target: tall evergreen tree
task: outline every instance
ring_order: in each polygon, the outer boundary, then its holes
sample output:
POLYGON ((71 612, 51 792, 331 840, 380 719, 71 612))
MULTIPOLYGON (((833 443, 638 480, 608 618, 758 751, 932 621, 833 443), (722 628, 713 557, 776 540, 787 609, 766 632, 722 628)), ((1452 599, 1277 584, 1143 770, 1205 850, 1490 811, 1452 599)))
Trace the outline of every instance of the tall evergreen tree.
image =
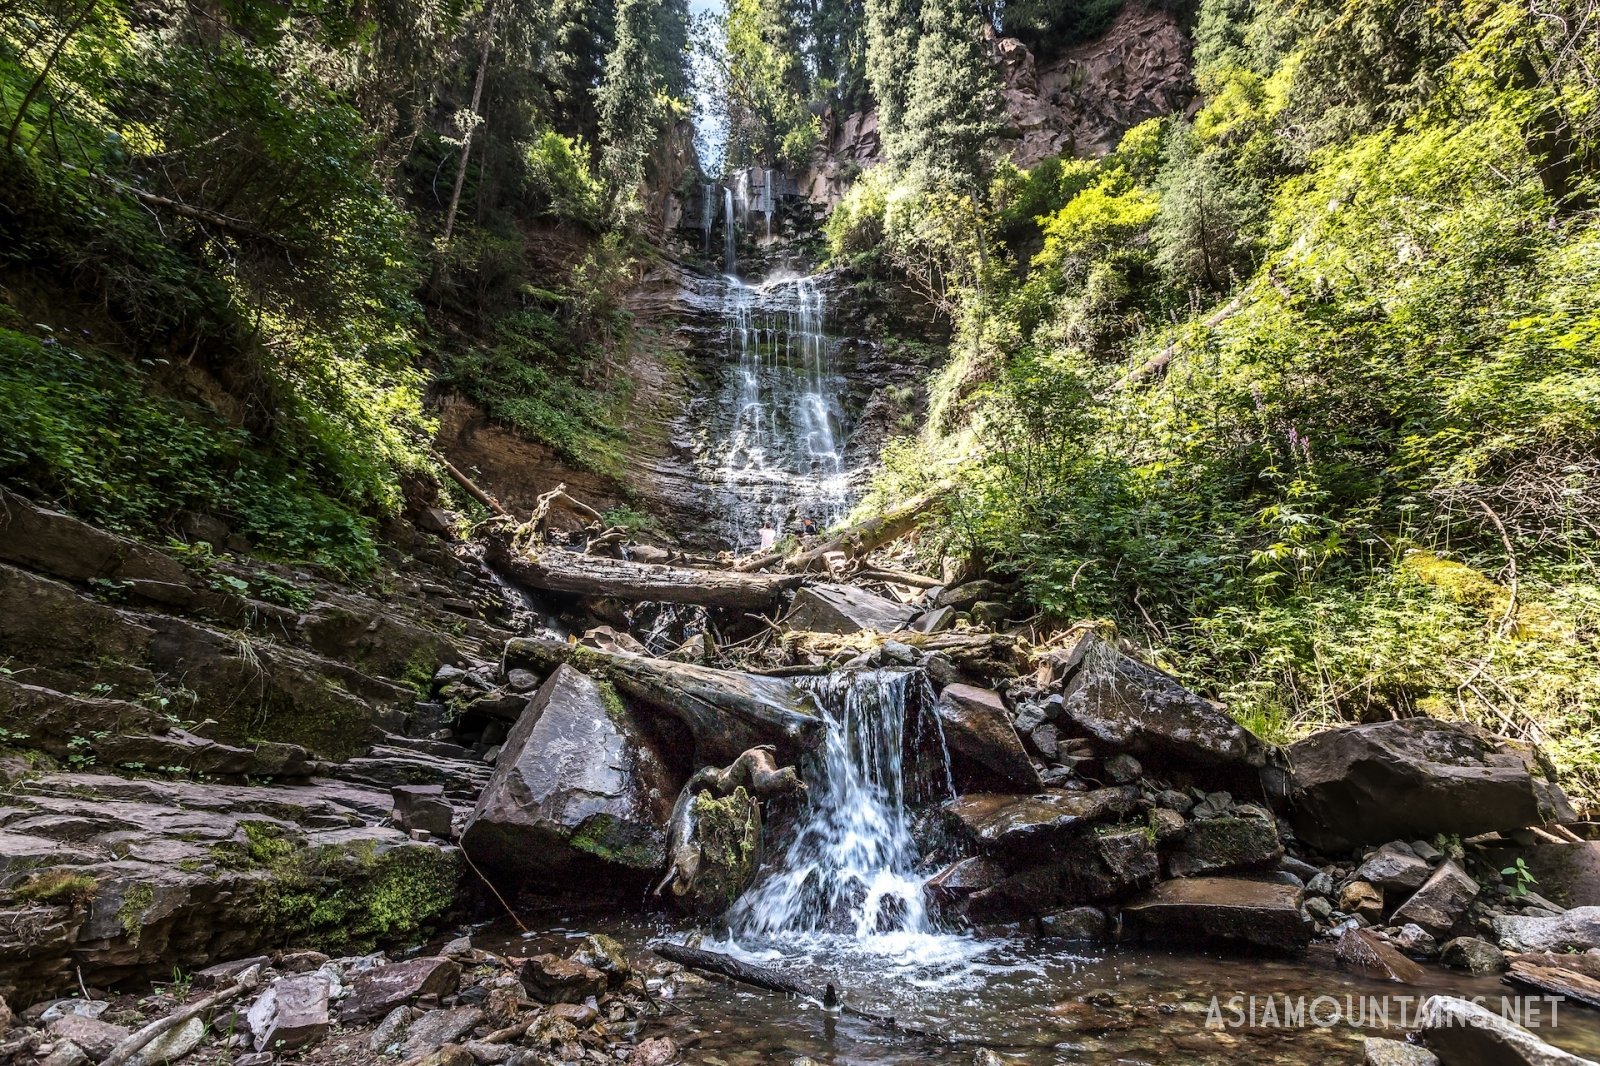
POLYGON ((602 154, 601 162, 613 213, 622 213, 643 179, 645 161, 653 145, 661 119, 655 67, 659 54, 658 0, 621 0, 617 7, 615 43, 606 61, 605 78, 598 97, 602 154))
POLYGON ((999 83, 985 53, 978 10, 967 0, 924 0, 921 17, 922 30, 910 79, 904 114, 897 134, 889 143, 891 156, 914 180, 973 192, 988 171, 993 141, 999 131, 999 83))
POLYGON ((917 43, 922 4, 920 0, 866 0, 866 39, 865 72, 877 107, 880 135, 890 157, 899 155, 899 142, 910 93, 910 84, 918 49, 917 43))

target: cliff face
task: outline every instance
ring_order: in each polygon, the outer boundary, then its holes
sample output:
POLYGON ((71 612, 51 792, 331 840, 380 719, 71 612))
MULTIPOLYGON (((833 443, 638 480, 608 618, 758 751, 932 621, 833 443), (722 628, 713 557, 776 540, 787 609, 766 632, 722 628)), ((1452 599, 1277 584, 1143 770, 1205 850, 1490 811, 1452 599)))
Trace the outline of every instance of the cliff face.
MULTIPOLYGON (((1130 3, 1100 38, 1071 48, 1043 64, 1016 38, 991 39, 992 56, 1001 77, 1007 130, 1002 143, 1013 162, 1024 169, 1058 153, 1092 159, 1112 151, 1124 131, 1142 121, 1185 109, 1194 94, 1191 72, 1191 42, 1171 12, 1130 3)), ((797 181, 803 193, 813 203, 830 207, 838 203, 861 170, 883 161, 877 113, 868 110, 843 117, 825 116, 822 141, 811 165, 797 181)))

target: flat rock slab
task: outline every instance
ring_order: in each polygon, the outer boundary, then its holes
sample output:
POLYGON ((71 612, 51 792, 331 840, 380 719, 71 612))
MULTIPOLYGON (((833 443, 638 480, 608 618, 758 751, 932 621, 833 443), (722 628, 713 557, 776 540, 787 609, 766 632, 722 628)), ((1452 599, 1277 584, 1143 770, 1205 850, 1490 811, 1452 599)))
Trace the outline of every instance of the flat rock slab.
POLYGON ((1275 864, 1284 853, 1274 822, 1263 818, 1223 816, 1189 822, 1180 842, 1167 858, 1168 870, 1175 878, 1264 867, 1275 864))
POLYGON ((1336 944, 1335 957, 1341 967, 1377 980, 1408 984, 1418 983, 1424 975, 1422 967, 1406 957, 1395 948, 1367 929, 1355 928, 1344 931, 1336 944))
POLYGON ((1311 939, 1312 927, 1299 913, 1301 890, 1291 885, 1220 877, 1199 877, 1164 882, 1124 906, 1124 916, 1130 927, 1149 940, 1182 942, 1207 941, 1240 948, 1293 953, 1303 952, 1311 939))
POLYGON ((946 743, 959 770, 965 761, 998 790, 1028 793, 1041 791, 1043 785, 1016 732, 999 694, 992 690, 958 683, 947 685, 940 695, 935 707, 940 719, 946 743))
POLYGON ((837 584, 816 584, 806 586, 796 591, 792 605, 784 623, 785 627, 793 630, 839 634, 851 634, 865 631, 888 633, 905 629, 918 613, 917 609, 853 586, 837 584))
POLYGON ((973 793, 948 802, 944 808, 961 830, 984 851, 1015 857, 1046 861, 1057 846, 1075 837, 1093 824, 1112 820, 1132 810, 1139 801, 1139 791, 1131 785, 1085 792, 1049 789, 1037 794, 973 793))
POLYGON ((129 1029, 80 1014, 65 1014, 50 1022, 46 1031, 52 1041, 67 1041, 79 1047, 92 1060, 97 1062, 109 1055, 113 1049, 130 1035, 129 1029))

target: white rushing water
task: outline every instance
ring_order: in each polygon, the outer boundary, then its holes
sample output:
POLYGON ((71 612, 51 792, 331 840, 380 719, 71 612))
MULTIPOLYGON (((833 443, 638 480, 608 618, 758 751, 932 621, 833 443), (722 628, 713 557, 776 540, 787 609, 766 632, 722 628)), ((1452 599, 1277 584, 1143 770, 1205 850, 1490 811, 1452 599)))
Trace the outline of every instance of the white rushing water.
POLYGON ((734 505, 729 517, 737 547, 749 551, 763 520, 788 531, 809 515, 823 528, 842 517, 847 507, 849 487, 840 438, 842 382, 832 362, 832 342, 825 330, 825 302, 813 278, 789 275, 751 286, 729 276, 724 301, 724 316, 735 387, 731 425, 717 456, 719 480, 729 489, 734 505))
POLYGON ((863 952, 914 965, 965 953, 970 942, 942 931, 926 908, 912 813, 915 803, 937 803, 954 795, 943 738, 926 677, 917 670, 844 671, 799 681, 813 692, 829 723, 816 767, 808 773, 809 791, 793 840, 730 912, 731 944, 748 953, 787 949, 863 952))

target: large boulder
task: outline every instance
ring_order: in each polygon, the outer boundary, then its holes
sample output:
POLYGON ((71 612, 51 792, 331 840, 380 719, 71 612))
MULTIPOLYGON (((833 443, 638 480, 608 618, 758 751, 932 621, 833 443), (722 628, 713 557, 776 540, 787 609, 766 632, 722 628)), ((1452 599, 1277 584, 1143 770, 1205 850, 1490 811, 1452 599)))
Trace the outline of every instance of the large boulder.
POLYGON ((1138 754, 1215 767, 1262 767, 1267 750, 1261 741, 1217 707, 1187 690, 1164 672, 1123 655, 1098 637, 1088 633, 1081 665, 1065 687, 1063 715, 1102 744, 1138 754))
MULTIPOLYGON (((506 874, 553 880, 588 874, 588 890, 631 891, 665 861, 665 828, 677 787, 651 735, 610 689, 564 663, 556 669, 530 702, 505 741, 492 778, 484 790, 462 836, 461 845, 478 865, 506 874)), ((530 889, 557 888, 557 884, 534 881, 530 889)))
POLYGON ((867 631, 886 633, 904 629, 918 613, 917 609, 853 586, 834 584, 817 584, 803 587, 797 591, 784 625, 792 630, 845 634, 867 631))
POLYGON ((313 973, 278 978, 262 992, 247 1012, 247 1023, 254 1038, 254 1046, 257 1051, 270 1050, 277 1053, 304 1047, 321 1039, 330 1028, 329 1005, 330 984, 327 977, 313 973))
POLYGON ((1089 826, 1114 819, 1131 811, 1139 803, 1139 791, 1130 785, 1083 792, 1048 789, 1036 795, 978 793, 962 796, 947 803, 945 809, 958 831, 985 853, 1034 862, 1049 860, 1060 846, 1080 836, 1089 826))
POLYGON ((461 971, 460 966, 450 959, 435 956, 411 959, 380 966, 356 976, 350 994, 341 1005, 340 1012, 342 1019, 359 1021, 382 1017, 400 1005, 413 1003, 425 997, 441 998, 455 992, 459 984, 461 971))
POLYGON ((962 904, 960 911, 971 922, 983 923, 1043 916, 1067 906, 1121 899, 1152 884, 1160 873, 1160 861, 1153 841, 1141 828, 1090 834, 1073 847, 1061 851, 1056 861, 1024 870, 972 894, 962 904))
POLYGON ((1313 926, 1300 913, 1301 891, 1294 886, 1276 882, 1253 881, 1224 877, 1196 877, 1164 882, 1124 906, 1123 913, 1129 929, 1150 941, 1207 942, 1274 952, 1302 952, 1310 941, 1313 926))
POLYGON ((1038 792, 1043 787, 1038 774, 1019 739, 998 693, 992 690, 963 684, 950 684, 940 694, 936 709, 958 778, 972 777, 995 790, 1017 792, 1038 792))
POLYGON ((1331 729, 1291 745, 1286 752, 1291 769, 1280 786, 1295 832, 1308 844, 1330 854, 1348 850, 1359 844, 1430 838, 1438 834, 1472 835, 1576 818, 1558 786, 1548 780, 1531 753, 1472 725, 1421 717, 1331 729))

